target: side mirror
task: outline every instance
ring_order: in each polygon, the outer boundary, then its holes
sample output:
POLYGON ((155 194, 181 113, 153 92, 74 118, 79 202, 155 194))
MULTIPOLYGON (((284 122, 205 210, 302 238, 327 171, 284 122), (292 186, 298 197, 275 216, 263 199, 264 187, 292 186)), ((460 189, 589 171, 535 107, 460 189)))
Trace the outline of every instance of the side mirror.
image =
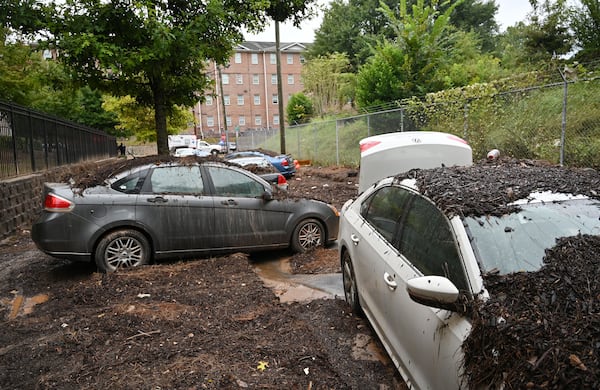
POLYGON ((459 291, 455 285, 447 278, 439 276, 425 276, 414 278, 407 281, 407 291, 411 299, 416 302, 430 307, 459 312, 463 312, 459 303, 459 291))
POLYGON ((262 199, 265 201, 269 201, 273 199, 273 195, 271 191, 265 190, 262 195, 262 199))

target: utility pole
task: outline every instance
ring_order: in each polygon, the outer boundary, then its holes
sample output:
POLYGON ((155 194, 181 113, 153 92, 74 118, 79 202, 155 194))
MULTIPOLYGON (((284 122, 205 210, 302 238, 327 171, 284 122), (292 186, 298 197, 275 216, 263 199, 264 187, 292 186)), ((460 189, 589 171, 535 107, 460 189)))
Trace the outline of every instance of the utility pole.
POLYGON ((279 22, 275 19, 276 50, 277 81, 278 98, 280 138, 280 151, 282 154, 286 154, 285 139, 285 126, 284 119, 283 96, 282 80, 281 71, 281 62, 280 41, 280 37, 279 22))

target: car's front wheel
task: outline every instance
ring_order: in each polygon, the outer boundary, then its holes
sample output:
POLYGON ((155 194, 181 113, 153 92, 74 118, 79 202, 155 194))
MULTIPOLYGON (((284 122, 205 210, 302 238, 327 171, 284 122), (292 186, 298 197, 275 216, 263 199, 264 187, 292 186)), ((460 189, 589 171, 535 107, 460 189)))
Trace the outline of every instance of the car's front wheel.
POLYGON ((100 272, 113 272, 119 269, 144 265, 149 263, 151 254, 150 245, 147 239, 141 232, 135 230, 126 229, 114 231, 108 234, 101 239, 95 252, 95 261, 100 272))
POLYGON ((293 250, 298 253, 303 253, 309 250, 324 244, 325 238, 325 231, 322 224, 318 220, 310 218, 302 221, 297 225, 293 232, 291 244, 293 250))
POLYGON ((348 304, 353 312, 354 313, 360 316, 363 316, 363 312, 359 301, 357 284, 352 262, 350 255, 348 251, 344 251, 342 257, 342 268, 343 284, 345 299, 348 304))

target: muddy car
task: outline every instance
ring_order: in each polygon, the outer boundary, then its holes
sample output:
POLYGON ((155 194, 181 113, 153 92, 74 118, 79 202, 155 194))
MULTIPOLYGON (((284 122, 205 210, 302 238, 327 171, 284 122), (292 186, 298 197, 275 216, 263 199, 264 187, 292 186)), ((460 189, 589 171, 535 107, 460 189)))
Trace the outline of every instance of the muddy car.
POLYGON ((284 196, 276 197, 270 184, 255 174, 231 165, 213 161, 185 162, 164 161, 135 167, 111 176, 105 184, 83 189, 64 183, 45 183, 43 213, 32 227, 31 235, 38 248, 51 256, 73 260, 95 261, 100 271, 109 272, 124 267, 143 265, 164 258, 183 258, 241 251, 248 252, 289 247, 299 253, 335 240, 338 232, 338 213, 335 207, 319 201, 307 199, 289 199, 284 196))
POLYGON ((418 170, 382 180, 342 207, 340 221, 339 251, 346 300, 355 313, 366 315, 409 387, 422 389, 495 388, 509 387, 592 388, 598 386, 597 333, 597 309, 592 309, 599 293, 598 283, 585 282, 585 271, 576 265, 579 257, 590 259, 589 272, 598 269, 597 254, 590 257, 581 254, 595 251, 591 237, 600 237, 600 201, 596 192, 600 177, 595 171, 517 164, 483 164, 471 167, 418 170), (540 376, 541 359, 548 350, 554 355, 545 362, 562 361, 565 366, 550 366, 549 373, 540 376), (568 261, 550 256, 551 251, 559 253, 580 244, 579 256, 571 253, 568 261), (515 288, 522 275, 529 277, 520 290, 515 288), (539 327, 542 335, 533 340, 528 339, 539 327), (490 288, 498 285, 497 278, 503 278, 504 289, 490 288), (566 344, 562 344, 570 334, 579 334, 566 344), (558 292, 562 284, 566 285, 564 296, 558 292), (559 241, 571 239, 561 247, 559 241), (470 342, 471 334, 477 342, 470 342))

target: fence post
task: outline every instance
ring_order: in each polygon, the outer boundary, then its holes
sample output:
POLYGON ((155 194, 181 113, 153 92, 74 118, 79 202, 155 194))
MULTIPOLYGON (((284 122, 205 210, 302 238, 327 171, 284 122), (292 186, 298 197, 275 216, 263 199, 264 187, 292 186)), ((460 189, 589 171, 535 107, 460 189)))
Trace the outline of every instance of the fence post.
POLYGON ((565 136, 566 132, 567 110, 568 85, 567 80, 560 68, 558 70, 560 74, 564 84, 563 89, 563 99, 562 112, 561 135, 560 158, 560 166, 564 165, 565 136))
POLYGON ((464 106, 464 120, 463 133, 463 137, 467 142, 468 140, 468 126, 469 106, 469 100, 467 99, 464 106))
POLYGON ((340 166, 339 153, 339 120, 336 120, 336 165, 340 166))

